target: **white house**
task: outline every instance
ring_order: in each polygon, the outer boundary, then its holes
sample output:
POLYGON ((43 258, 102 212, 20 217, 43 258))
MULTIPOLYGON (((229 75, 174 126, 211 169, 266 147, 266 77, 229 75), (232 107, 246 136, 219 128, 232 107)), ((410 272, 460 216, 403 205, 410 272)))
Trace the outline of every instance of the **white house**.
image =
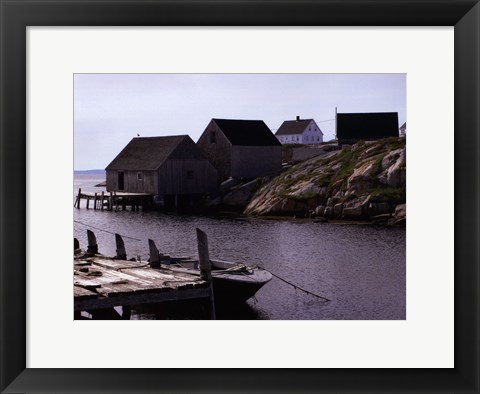
POLYGON ((285 144, 319 144, 323 142, 323 133, 316 123, 313 119, 301 119, 298 115, 295 120, 284 121, 275 134, 280 143, 285 144))
POLYGON ((407 136, 406 135, 406 121, 400 128, 399 131, 401 132, 399 133, 401 137, 407 136))

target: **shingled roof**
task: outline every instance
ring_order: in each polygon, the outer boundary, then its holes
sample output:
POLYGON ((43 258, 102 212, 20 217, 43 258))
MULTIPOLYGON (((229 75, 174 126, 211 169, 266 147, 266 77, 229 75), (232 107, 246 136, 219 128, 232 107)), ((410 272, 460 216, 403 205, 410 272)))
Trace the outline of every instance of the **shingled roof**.
POLYGON ((280 143, 265 123, 261 120, 245 120, 223 119, 212 119, 217 125, 232 145, 247 146, 280 146, 280 143))
POLYGON ((190 140, 193 145, 194 143, 187 134, 177 136, 151 137, 141 137, 133 138, 116 157, 106 168, 106 170, 141 170, 146 171, 158 169, 170 156, 181 143, 190 140))
POLYGON ((305 129, 313 119, 302 119, 298 120, 284 121, 280 127, 275 134, 276 135, 285 135, 302 134, 305 130, 305 129))

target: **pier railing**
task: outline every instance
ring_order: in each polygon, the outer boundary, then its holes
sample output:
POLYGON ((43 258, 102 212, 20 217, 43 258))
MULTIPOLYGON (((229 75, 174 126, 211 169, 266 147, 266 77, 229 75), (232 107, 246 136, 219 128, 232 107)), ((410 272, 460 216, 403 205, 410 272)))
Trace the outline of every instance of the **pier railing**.
POLYGON ((153 202, 153 194, 145 193, 132 193, 111 191, 109 192, 83 192, 80 187, 73 206, 80 209, 82 200, 86 200, 85 208, 90 210, 90 203, 92 200, 92 208, 95 210, 107 210, 111 211, 126 210, 129 206, 132 210, 136 211, 142 208, 151 206, 153 202))

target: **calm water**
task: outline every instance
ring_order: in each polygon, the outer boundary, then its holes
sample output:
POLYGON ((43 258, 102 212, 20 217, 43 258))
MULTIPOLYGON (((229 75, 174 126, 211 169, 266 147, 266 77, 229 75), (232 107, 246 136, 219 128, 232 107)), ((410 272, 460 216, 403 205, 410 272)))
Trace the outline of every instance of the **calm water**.
MULTIPOLYGON (((240 220, 218 217, 186 216, 153 212, 115 212, 86 210, 84 201, 81 209, 74 209, 74 231, 83 249, 87 247, 86 225, 142 240, 135 240, 124 237, 128 257, 141 256, 144 260, 148 259, 148 238, 153 239, 162 253, 196 256, 196 227, 205 231, 209 238, 210 258, 240 261, 262 266, 273 273, 310 291, 331 299, 328 303, 306 294, 274 278, 257 293, 256 300, 249 300, 245 307, 220 313, 219 318, 230 319, 356 319, 406 319, 406 232, 404 228, 388 228, 377 226, 318 223, 256 219, 240 220)), ((80 175, 75 177, 74 192, 80 187, 85 191, 101 191, 106 189, 93 186, 104 180, 104 176, 80 175)), ((115 252, 114 235, 94 229, 101 253, 114 256, 115 252)), ((137 312, 132 318, 151 318, 150 314, 137 312)))

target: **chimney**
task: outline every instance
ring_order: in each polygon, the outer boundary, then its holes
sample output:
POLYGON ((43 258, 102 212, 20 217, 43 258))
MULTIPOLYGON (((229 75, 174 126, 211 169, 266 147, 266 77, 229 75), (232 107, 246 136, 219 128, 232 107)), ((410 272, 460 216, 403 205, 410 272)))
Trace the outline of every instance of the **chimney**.
POLYGON ((296 116, 296 121, 299 121, 300 120, 300 116, 296 116))

